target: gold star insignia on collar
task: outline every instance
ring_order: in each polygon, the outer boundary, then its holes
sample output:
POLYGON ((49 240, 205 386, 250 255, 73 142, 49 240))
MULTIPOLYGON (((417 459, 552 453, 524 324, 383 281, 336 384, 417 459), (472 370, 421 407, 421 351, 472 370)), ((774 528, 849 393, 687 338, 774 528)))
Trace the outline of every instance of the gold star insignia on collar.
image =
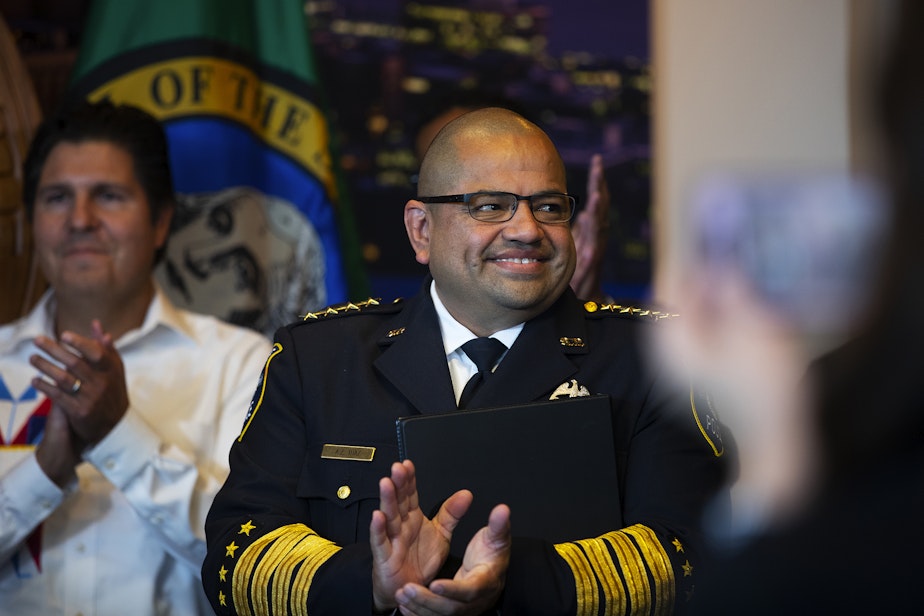
POLYGON ((222 565, 221 569, 219 571, 219 577, 221 582, 226 582, 226 576, 228 572, 228 570, 222 565))
POLYGON ((585 344, 582 338, 578 337, 560 337, 560 345, 567 347, 584 347, 585 344))
POLYGON ((221 606, 225 606, 226 608, 226 595, 221 591, 219 591, 219 602, 221 606))
POLYGON ((615 314, 630 315, 641 317, 645 317, 656 321, 669 318, 677 317, 677 313, 672 313, 649 309, 630 306, 626 306, 614 303, 607 303, 599 304, 592 301, 584 302, 584 308, 587 313, 606 312, 615 314))
POLYGON ((252 520, 248 520, 245 524, 242 524, 240 529, 239 534, 244 534, 249 537, 249 532, 257 527, 252 524, 252 520))
POLYGON ((672 542, 672 544, 677 549, 675 550, 679 553, 683 553, 684 549, 683 545, 678 538, 674 538, 672 542))
POLYGON ((322 317, 327 317, 334 316, 348 312, 356 311, 360 311, 364 308, 372 306, 378 306, 381 302, 374 298, 370 298, 362 301, 352 302, 331 306, 316 312, 309 312, 304 316, 304 320, 311 320, 318 319, 322 317))
POLYGON ((684 577, 688 577, 692 575, 693 570, 693 566, 690 564, 688 560, 682 566, 682 568, 684 572, 684 577))
POLYGON ((226 556, 234 558, 234 553, 240 546, 236 545, 233 540, 229 545, 226 546, 226 556))

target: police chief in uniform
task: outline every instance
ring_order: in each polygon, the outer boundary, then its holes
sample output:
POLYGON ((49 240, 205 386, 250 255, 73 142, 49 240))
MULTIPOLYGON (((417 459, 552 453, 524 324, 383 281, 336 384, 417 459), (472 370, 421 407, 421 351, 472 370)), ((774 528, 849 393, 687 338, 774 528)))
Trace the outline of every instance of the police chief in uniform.
POLYGON ((392 303, 369 301, 332 308, 280 329, 246 421, 231 450, 231 474, 210 509, 206 529, 209 550, 202 572, 206 593, 218 614, 373 614, 399 610, 407 614, 667 614, 686 601, 694 588, 702 544, 698 530, 702 510, 723 484, 727 463, 715 419, 691 402, 690 392, 677 392, 642 358, 645 329, 656 326, 656 313, 579 301, 568 286, 576 257, 569 224, 575 200, 566 194, 564 164, 549 138, 535 125, 505 109, 477 109, 451 122, 439 133, 422 163, 417 197, 405 206, 405 224, 418 261, 429 266, 430 275, 416 297, 392 303), (517 512, 499 504, 469 544, 461 564, 448 556, 450 533, 471 502, 472 494, 462 490, 447 499, 432 519, 418 508, 413 461, 399 462, 394 426, 397 417, 454 411, 475 364, 459 346, 471 339, 493 337, 507 347, 466 408, 488 407, 590 394, 610 394, 619 486, 596 486, 619 491, 623 516, 609 533, 557 544, 517 534, 517 512))

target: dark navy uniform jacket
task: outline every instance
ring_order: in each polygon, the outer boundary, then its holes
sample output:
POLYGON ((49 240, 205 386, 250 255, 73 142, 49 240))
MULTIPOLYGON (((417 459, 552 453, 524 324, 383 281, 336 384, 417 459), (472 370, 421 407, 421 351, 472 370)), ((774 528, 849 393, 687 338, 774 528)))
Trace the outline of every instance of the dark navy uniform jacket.
MULTIPOLYGON (((208 597, 219 614, 286 614, 371 614, 372 608, 369 520, 378 503, 378 483, 398 458, 395 421, 400 416, 456 410, 456 404, 436 313, 426 285, 413 299, 387 304, 371 301, 334 307, 279 330, 243 430, 231 449, 229 477, 210 510, 206 526, 208 553, 201 573, 208 597), (338 445, 334 458, 322 455, 325 445, 338 445)), ((549 399, 560 386, 573 380, 590 393, 611 395, 620 485, 600 487, 620 490, 623 525, 604 535, 557 544, 515 535, 501 608, 501 614, 575 614, 668 613, 687 599, 697 580, 700 512, 725 481, 726 461, 715 416, 694 402, 690 391, 673 392, 648 368, 642 354, 645 328, 656 327, 659 314, 609 305, 581 304, 569 289, 549 310, 528 322, 494 374, 477 393, 472 406, 483 407, 549 399)))

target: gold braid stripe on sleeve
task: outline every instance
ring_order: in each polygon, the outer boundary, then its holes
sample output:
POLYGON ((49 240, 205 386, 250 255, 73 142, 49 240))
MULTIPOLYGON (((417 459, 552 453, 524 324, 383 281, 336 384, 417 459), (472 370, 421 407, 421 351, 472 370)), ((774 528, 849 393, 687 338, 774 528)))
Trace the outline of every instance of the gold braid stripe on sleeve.
MULTIPOLYGON (((622 578, 614 572, 613 556, 605 541, 589 540, 581 543, 585 551, 590 557, 591 570, 595 572, 596 580, 592 588, 597 588, 597 581, 603 592, 602 604, 607 607, 608 613, 619 614, 625 613, 627 609, 626 597, 630 596, 622 578)), ((632 597, 632 605, 636 605, 636 599, 632 597)))
POLYGON ((670 560, 661 543, 651 529, 642 525, 636 525, 623 530, 626 534, 633 538, 641 551, 645 560, 652 571, 658 593, 657 601, 662 605, 674 606, 676 591, 673 567, 670 560))
POLYGON ((575 576, 577 607, 576 616, 596 615, 599 609, 598 596, 596 592, 595 579, 592 569, 584 554, 583 550, 575 543, 563 543, 555 546, 558 553, 567 563, 575 576))
MULTIPOLYGON (((633 613, 633 610, 638 610, 645 606, 650 607, 650 587, 644 564, 640 562, 639 554, 634 550, 632 545, 622 532, 613 532, 599 538, 600 541, 609 545, 616 557, 616 562, 610 565, 620 569, 619 571, 613 571, 613 575, 620 574, 625 584, 628 601, 621 613, 633 613)), ((599 574, 606 575, 606 569, 601 569, 599 574)))
POLYGON ((635 525, 622 530, 611 532, 596 538, 558 544, 554 547, 572 570, 575 578, 578 616, 597 616, 601 606, 605 615, 641 614, 670 615, 674 603, 675 593, 673 568, 663 547, 652 530, 642 525, 635 525))
POLYGON ((331 556, 341 549, 332 542, 319 536, 304 524, 293 524, 281 527, 259 538, 242 553, 233 573, 233 598, 235 609, 239 614, 252 615, 270 613, 270 607, 273 614, 307 614, 307 597, 314 574, 331 556), (252 597, 253 610, 249 601, 247 597, 252 597))

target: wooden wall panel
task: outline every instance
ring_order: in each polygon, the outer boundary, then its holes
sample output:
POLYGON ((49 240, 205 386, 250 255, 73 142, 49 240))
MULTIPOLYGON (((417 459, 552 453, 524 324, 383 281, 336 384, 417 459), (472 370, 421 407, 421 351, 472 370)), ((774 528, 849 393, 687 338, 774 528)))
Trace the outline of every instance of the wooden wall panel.
POLYGON ((22 315, 34 304, 44 287, 34 262, 30 229, 25 218, 21 197, 22 162, 34 131, 41 119, 41 112, 32 84, 12 35, 5 22, 0 18, 0 323, 5 323, 22 315))

